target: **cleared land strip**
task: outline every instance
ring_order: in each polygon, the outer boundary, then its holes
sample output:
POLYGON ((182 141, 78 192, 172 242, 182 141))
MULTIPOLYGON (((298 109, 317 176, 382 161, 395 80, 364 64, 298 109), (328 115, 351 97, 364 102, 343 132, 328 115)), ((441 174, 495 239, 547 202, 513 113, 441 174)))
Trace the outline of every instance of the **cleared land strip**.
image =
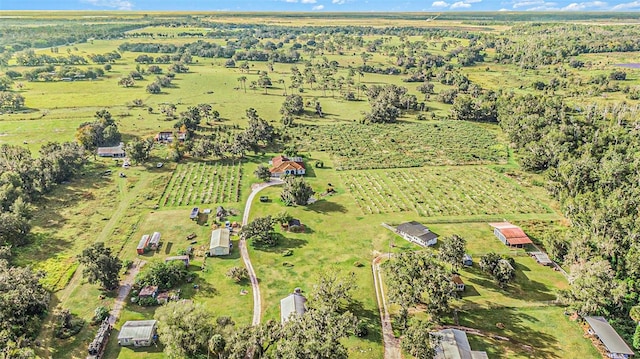
POLYGON ((395 337, 392 326, 392 322, 388 311, 384 289, 384 285, 382 281, 382 277, 380 265, 382 258, 389 255, 388 253, 382 253, 375 257, 372 262, 372 268, 377 300, 381 319, 383 337, 384 351, 384 359, 400 359, 402 358, 399 339, 395 337))

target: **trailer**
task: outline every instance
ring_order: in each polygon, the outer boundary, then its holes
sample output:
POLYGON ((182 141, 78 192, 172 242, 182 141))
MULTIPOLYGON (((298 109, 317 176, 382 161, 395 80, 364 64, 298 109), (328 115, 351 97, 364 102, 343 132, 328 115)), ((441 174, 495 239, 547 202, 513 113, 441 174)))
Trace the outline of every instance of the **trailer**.
POLYGON ((198 207, 194 207, 191 211, 190 215, 190 219, 193 220, 197 220, 199 213, 199 209, 198 207))
POLYGON ((149 245, 150 240, 150 236, 148 234, 144 234, 146 235, 143 235, 137 247, 137 254, 142 255, 140 254, 144 254, 146 250, 149 245))
POLYGON ((159 246, 161 237, 161 234, 158 232, 154 232, 149 242, 149 246, 150 246, 152 250, 157 250, 159 246))

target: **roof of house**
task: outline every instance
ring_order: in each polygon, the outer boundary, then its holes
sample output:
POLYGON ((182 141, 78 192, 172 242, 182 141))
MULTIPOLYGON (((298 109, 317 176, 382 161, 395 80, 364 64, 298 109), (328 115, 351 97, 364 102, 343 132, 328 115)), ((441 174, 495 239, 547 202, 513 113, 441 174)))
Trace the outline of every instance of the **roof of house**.
POLYGON ((162 292, 157 295, 157 298, 158 300, 163 299, 168 299, 169 297, 169 292, 165 291, 166 292, 162 292))
POLYGON ((464 284, 464 283, 459 275, 453 275, 452 277, 452 281, 456 284, 464 284))
POLYGON ((511 245, 531 244, 533 243, 520 227, 518 227, 508 222, 500 222, 496 223, 489 223, 490 226, 497 229, 506 238, 507 242, 511 245))
POLYGON ((285 161, 287 162, 283 162, 276 166, 275 164, 269 171, 272 173, 281 173, 286 171, 287 170, 301 170, 305 168, 304 165, 301 164, 297 162, 289 161, 285 161))
POLYGON ((444 329, 432 334, 440 338, 440 342, 436 347, 436 354, 435 359, 488 359, 487 353, 483 351, 472 351, 465 332, 455 329, 444 329))
POLYGON ((129 321, 125 322, 120 331, 118 335, 118 340, 123 339, 144 340, 148 340, 152 339, 156 325, 157 321, 155 320, 140 320, 138 321, 129 321))
POLYGON ((548 256, 546 253, 542 252, 531 252, 530 254, 535 258, 538 263, 545 265, 552 264, 553 262, 548 256))
POLYGON ((148 244, 150 236, 146 234, 142 236, 141 240, 140 240, 137 248, 139 249, 143 248, 148 244))
POLYGON ((281 312, 281 321, 286 322, 293 313, 300 315, 304 314, 305 310, 305 306, 306 298, 302 295, 298 293, 293 293, 280 300, 282 301, 280 302, 281 312))
POLYGON ((213 230, 211 236, 210 244, 210 248, 223 247, 229 247, 230 241, 230 233, 229 229, 225 228, 218 228, 220 229, 213 230))
POLYGON ((603 316, 588 316, 584 318, 595 333, 610 353, 615 353, 622 354, 633 355, 635 354, 603 316))
POLYGON ((151 237, 150 243, 154 244, 158 244, 160 242, 161 236, 160 232, 154 232, 152 236, 151 237))
POLYGON ((428 242, 439 237, 435 233, 431 232, 428 228, 420 223, 415 221, 403 223, 397 226, 397 231, 416 237, 425 242, 428 242))
POLYGON ((289 226, 300 226, 302 224, 300 220, 298 219, 291 219, 288 223, 289 226))
POLYGON ((151 296, 158 292, 158 286, 146 286, 141 289, 139 293, 139 296, 151 296))

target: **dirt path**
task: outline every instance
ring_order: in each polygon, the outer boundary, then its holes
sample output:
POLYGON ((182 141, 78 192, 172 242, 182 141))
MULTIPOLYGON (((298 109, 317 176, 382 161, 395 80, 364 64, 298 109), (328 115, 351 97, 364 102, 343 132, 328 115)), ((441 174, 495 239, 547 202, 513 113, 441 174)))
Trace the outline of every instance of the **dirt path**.
POLYGON ((127 297, 131 290, 135 277, 139 271, 147 262, 143 260, 136 260, 132 265, 123 281, 120 282, 120 285, 118 290, 118 294, 114 301, 113 306, 110 313, 109 320, 110 324, 113 326, 117 321, 121 311, 126 303, 125 302, 127 297))
MULTIPOLYGON (((246 240, 242 239, 239 242, 239 247, 242 259, 249 273, 249 276, 252 288, 254 305, 252 325, 259 325, 261 318, 261 298, 258 280, 253 267, 251 263, 247 248, 246 240)), ((251 205, 258 192, 265 188, 276 185, 280 185, 284 182, 279 179, 273 179, 271 182, 263 183, 252 186, 252 191, 249 196, 245 205, 243 216, 242 225, 246 225, 248 222, 251 205)))
POLYGON ((390 254, 382 253, 384 254, 379 254, 372 260, 372 268, 376 293, 382 326, 383 341, 384 347, 384 359, 400 359, 402 358, 399 339, 394 336, 390 316, 388 311, 380 267, 380 263, 383 257, 390 254))

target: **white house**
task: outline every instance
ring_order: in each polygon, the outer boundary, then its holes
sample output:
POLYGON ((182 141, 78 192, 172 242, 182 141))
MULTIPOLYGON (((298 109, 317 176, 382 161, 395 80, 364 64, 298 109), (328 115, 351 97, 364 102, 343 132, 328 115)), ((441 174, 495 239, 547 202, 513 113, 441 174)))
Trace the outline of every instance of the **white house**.
POLYGON ((306 299, 301 293, 297 292, 292 293, 286 297, 282 299, 280 304, 281 308, 281 322, 284 323, 289 320, 292 315, 302 315, 306 312, 305 305, 306 299))
POLYGON ((432 246, 436 244, 438 236, 423 225, 415 221, 411 221, 399 225, 396 229, 396 233, 400 235, 407 240, 422 246, 432 246))

